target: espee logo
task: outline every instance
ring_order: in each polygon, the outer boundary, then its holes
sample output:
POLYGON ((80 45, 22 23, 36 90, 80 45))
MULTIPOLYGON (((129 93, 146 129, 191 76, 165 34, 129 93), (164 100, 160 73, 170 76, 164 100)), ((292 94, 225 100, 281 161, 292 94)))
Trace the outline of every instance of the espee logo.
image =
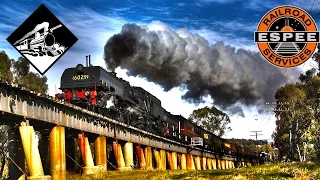
POLYGON ((286 5, 284 6, 280 6, 273 9, 266 13, 259 23, 257 30, 254 34, 254 41, 256 42, 261 53, 266 59, 268 61, 274 65, 287 68, 294 67, 298 66, 306 61, 312 56, 316 49, 317 45, 319 41, 319 33, 315 22, 311 16, 307 12, 300 8, 294 6, 286 5))

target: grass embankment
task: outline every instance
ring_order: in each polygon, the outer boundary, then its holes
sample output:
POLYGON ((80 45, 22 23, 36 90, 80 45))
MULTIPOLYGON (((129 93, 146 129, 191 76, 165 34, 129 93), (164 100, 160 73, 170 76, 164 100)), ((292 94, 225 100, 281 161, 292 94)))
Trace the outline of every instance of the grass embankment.
POLYGON ((83 175, 69 174, 66 179, 75 180, 92 180, 90 179, 99 180, 139 180, 152 180, 187 179, 192 180, 197 179, 201 180, 212 179, 217 180, 221 179, 225 180, 233 179, 237 180, 244 179, 256 180, 261 179, 296 179, 305 180, 309 179, 320 180, 320 163, 283 163, 279 164, 275 164, 252 167, 235 169, 215 170, 193 171, 180 170, 166 171, 142 171, 138 170, 130 171, 109 171, 103 174, 99 173, 92 175, 83 175))

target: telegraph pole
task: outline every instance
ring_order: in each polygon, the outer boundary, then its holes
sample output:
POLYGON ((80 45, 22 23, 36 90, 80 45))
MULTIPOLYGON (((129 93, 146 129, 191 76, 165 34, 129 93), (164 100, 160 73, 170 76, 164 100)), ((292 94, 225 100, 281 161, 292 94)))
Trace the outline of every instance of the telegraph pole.
POLYGON ((249 131, 255 133, 254 135, 249 135, 251 136, 255 136, 256 138, 256 142, 258 139, 259 134, 260 135, 264 135, 262 134, 260 134, 258 133, 263 131, 249 131))

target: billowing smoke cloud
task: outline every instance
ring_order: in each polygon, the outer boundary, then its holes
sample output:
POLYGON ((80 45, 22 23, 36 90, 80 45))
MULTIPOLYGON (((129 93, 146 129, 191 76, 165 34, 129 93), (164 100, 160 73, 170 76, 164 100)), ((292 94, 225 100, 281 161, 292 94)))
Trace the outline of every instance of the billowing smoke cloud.
POLYGON ((252 106, 260 102, 266 102, 274 100, 274 93, 287 78, 281 69, 272 65, 262 58, 259 53, 241 49, 236 50, 235 48, 220 42, 210 46, 207 40, 197 34, 194 34, 185 30, 172 30, 164 24, 160 22, 152 23, 161 29, 156 31, 150 30, 146 27, 141 27, 135 24, 127 24, 123 25, 121 32, 111 37, 107 42, 104 48, 105 54, 105 60, 109 70, 113 70, 118 67, 127 69, 132 76, 141 76, 160 85, 167 91, 175 87, 185 87, 187 91, 182 98, 193 103, 200 103, 205 95, 210 95, 213 99, 215 105, 234 114, 244 115, 241 106, 242 105, 252 106))

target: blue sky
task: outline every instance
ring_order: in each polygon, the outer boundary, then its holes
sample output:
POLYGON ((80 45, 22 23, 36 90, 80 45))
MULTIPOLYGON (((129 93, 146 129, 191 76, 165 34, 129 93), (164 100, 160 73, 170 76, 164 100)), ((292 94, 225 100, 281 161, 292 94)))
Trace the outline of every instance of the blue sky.
MULTIPOLYGON (((152 0, 145 1, 125 0, 114 1, 98 0, 85 1, 81 0, 73 1, 39 1, 29 0, 17 1, 1 0, 0 5, 2 9, 0 12, 0 50, 5 50, 10 57, 16 59, 20 56, 16 51, 5 39, 43 2, 79 39, 75 45, 45 74, 48 78, 49 82, 49 92, 51 95, 55 93, 55 85, 59 88, 60 76, 65 68, 72 67, 79 63, 85 63, 85 55, 91 54, 93 64, 105 67, 105 63, 103 59, 103 52, 104 46, 107 41, 112 35, 120 32, 123 24, 130 23, 135 23, 139 25, 146 25, 155 29, 159 26, 167 25, 170 29, 184 29, 198 34, 208 40, 209 44, 221 41, 234 47, 248 49, 252 51, 257 51, 257 47, 253 41, 253 32, 261 18, 266 12, 275 7, 281 5, 294 5, 304 9, 313 16, 316 22, 319 22, 320 9, 319 2, 313 0, 279 1, 237 0, 186 0, 182 1, 152 0)), ((175 88, 168 92, 163 92, 160 86, 153 83, 147 82, 143 79, 135 77, 128 77, 125 70, 117 69, 118 75, 129 81, 132 84, 136 86, 142 86, 155 95, 161 100, 164 107, 175 114, 181 114, 187 117, 194 109, 208 105, 213 102, 208 97, 206 102, 196 106, 182 101, 180 97, 183 95, 183 91, 175 88)), ((259 138, 265 139, 271 139, 271 134, 275 127, 273 114, 259 115, 254 108, 246 108, 246 118, 235 116, 231 117, 231 126, 233 131, 228 133, 226 137, 250 138, 250 130, 262 130, 264 135, 259 138)), ((310 66, 301 66, 305 69, 310 66)))

